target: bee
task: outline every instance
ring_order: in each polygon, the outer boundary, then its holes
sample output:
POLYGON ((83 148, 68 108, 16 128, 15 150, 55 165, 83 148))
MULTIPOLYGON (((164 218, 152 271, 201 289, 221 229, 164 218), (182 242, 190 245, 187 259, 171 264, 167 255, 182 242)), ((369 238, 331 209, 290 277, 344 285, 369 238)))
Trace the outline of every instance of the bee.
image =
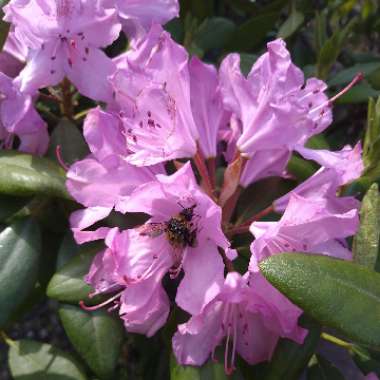
POLYGON ((178 203, 183 208, 178 214, 170 218, 168 221, 155 223, 154 222, 148 223, 141 227, 140 228, 140 234, 144 236, 156 237, 161 235, 164 232, 170 244, 176 249, 183 249, 187 247, 195 247, 197 243, 196 240, 197 230, 194 226, 193 220, 194 216, 194 211, 196 203, 189 207, 185 207, 178 203))

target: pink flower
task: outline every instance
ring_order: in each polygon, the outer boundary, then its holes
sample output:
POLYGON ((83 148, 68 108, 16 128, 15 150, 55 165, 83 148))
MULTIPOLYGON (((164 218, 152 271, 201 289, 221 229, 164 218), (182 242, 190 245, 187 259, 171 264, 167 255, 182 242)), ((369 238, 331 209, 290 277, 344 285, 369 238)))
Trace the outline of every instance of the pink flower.
POLYGON ((185 274, 178 288, 176 299, 177 304, 183 309, 192 314, 197 314, 207 302, 215 296, 223 282, 224 264, 217 247, 225 250, 229 253, 229 243, 221 229, 221 210, 197 185, 190 163, 186 163, 183 167, 171 176, 156 175, 156 181, 142 185, 133 192, 126 203, 124 210, 130 212, 142 212, 151 216, 150 220, 139 229, 141 235, 149 236, 145 250, 134 250, 134 258, 139 261, 145 270, 141 272, 139 277, 130 280, 140 280, 149 276, 159 264, 159 260, 153 257, 170 257, 166 270, 171 272, 171 277, 176 277, 183 268, 185 274))
POLYGON ((179 158, 192 157, 197 151, 196 142, 199 136, 194 122, 190 102, 190 81, 187 63, 188 57, 184 48, 174 42, 170 37, 160 26, 155 25, 136 50, 125 56, 127 69, 119 69, 112 78, 116 101, 121 110, 121 115, 123 119, 128 148, 131 153, 127 159, 130 163, 140 166, 150 165, 169 160, 179 158))
POLYGON ((24 66, 28 48, 22 44, 15 36, 15 33, 11 30, 8 34, 7 38, 4 45, 3 49, 0 53, 0 71, 8 76, 13 78, 17 76, 20 72, 24 66))
MULTIPOLYGON (((108 232, 105 240, 107 248, 96 256, 85 280, 96 290, 91 295, 102 293, 116 293, 103 303, 93 307, 81 306, 87 310, 93 310, 108 305, 114 305, 109 309, 119 308, 119 313, 128 331, 152 336, 166 321, 169 311, 169 300, 161 284, 162 277, 170 264, 171 257, 165 254, 157 255, 155 271, 151 271, 149 276, 142 278, 138 281, 130 281, 131 277, 138 277, 145 268, 141 259, 151 260, 153 253, 151 249, 151 239, 145 236, 141 236, 137 230, 129 230, 120 232, 115 228, 108 232)), ((156 243, 156 247, 160 252, 160 243, 156 243)))
POLYGON ((268 52, 259 58, 246 79, 240 72, 240 57, 236 54, 232 54, 226 57, 222 63, 220 71, 221 88, 225 105, 230 110, 235 113, 242 123, 242 132, 237 141, 237 147, 242 154, 250 158, 260 150, 278 149, 291 150, 295 144, 303 143, 311 136, 322 131, 330 124, 332 119, 329 102, 324 93, 326 86, 323 82, 315 78, 308 79, 305 85, 303 73, 292 63, 284 42, 279 39, 267 44, 268 52))
MULTIPOLYGON (((341 151, 333 152, 326 150, 314 150, 299 146, 295 147, 296 151, 301 154, 304 158, 313 160, 322 166, 317 172, 290 192, 274 202, 275 211, 284 211, 292 194, 298 194, 304 197, 321 197, 335 199, 337 191, 339 187, 348 183, 360 177, 364 169, 364 166, 361 155, 362 151, 360 143, 353 148, 349 146, 344 147, 341 151)), ((351 198, 353 203, 357 203, 355 199, 351 198)))
POLYGON ((21 93, 9 77, 0 72, 0 148, 11 149, 14 145, 14 139, 16 135, 20 140, 20 144, 18 150, 29 153, 41 155, 46 152, 48 145, 49 138, 46 125, 34 108, 32 96, 21 93))
POLYGON ((255 272, 259 272, 258 263, 262 260, 277 253, 294 251, 319 253, 344 259, 351 259, 351 253, 342 239, 355 234, 359 226, 358 208, 360 202, 353 202, 350 197, 337 198, 333 199, 327 198, 304 198, 296 194, 292 194, 282 219, 277 222, 253 222, 249 230, 256 238, 251 245, 252 253, 249 270, 255 272))
POLYGON ((109 229, 103 227, 97 231, 82 231, 93 224, 109 215, 112 210, 122 211, 122 205, 135 188, 144 183, 155 179, 155 174, 160 172, 164 169, 158 167, 138 168, 127 163, 124 159, 128 154, 119 118, 96 108, 88 114, 84 124, 84 135, 92 153, 85 159, 73 164, 67 174, 67 188, 75 200, 84 205, 86 209, 74 212, 71 217, 71 227, 78 242, 83 242, 92 239, 104 238, 109 229))
POLYGON ((220 86, 225 107, 232 112, 239 121, 240 128, 235 134, 236 146, 238 151, 249 159, 240 178, 240 185, 246 187, 254 181, 271 176, 286 176, 286 167, 292 151, 296 145, 303 145, 311 135, 320 133, 331 123, 332 119, 329 100, 324 93, 327 84, 315 78, 308 79, 305 84, 303 73, 291 62, 290 55, 281 39, 268 43, 268 51, 257 60, 247 78, 243 76, 240 70, 240 57, 236 54, 231 54, 225 58, 221 65, 220 72, 220 86))
POLYGON ((116 7, 123 26, 123 30, 131 41, 134 47, 142 37, 143 38, 153 24, 164 24, 174 18, 179 16, 179 5, 177 0, 105 0, 104 2, 110 7, 116 7))
POLYGON ((270 149, 266 150, 260 150, 254 154, 248 161, 245 166, 240 179, 240 185, 245 188, 249 186, 252 183, 264 178, 276 176, 285 177, 286 175, 286 168, 291 155, 291 152, 285 149, 270 149))
POLYGON ((199 146, 205 158, 215 158, 217 154, 218 133, 220 129, 228 124, 231 115, 224 109, 220 92, 218 85, 218 73, 214 66, 205 64, 194 56, 189 62, 190 84, 190 92, 191 106, 194 119, 199 135, 199 146))
POLYGON ((368 374, 362 379, 365 380, 378 380, 378 375, 377 377, 376 373, 372 372, 368 374))
POLYGON ((286 337, 302 343, 306 334, 305 330, 297 326, 297 321, 301 311, 283 296, 274 288, 259 274, 251 275, 249 281, 236 272, 228 273, 223 286, 218 294, 204 307, 199 315, 194 316, 186 323, 178 326, 178 330, 173 338, 173 350, 178 362, 185 365, 202 365, 215 350, 218 345, 225 339, 225 355, 224 362, 226 373, 230 374, 234 369, 237 351, 248 363, 253 364, 270 359, 279 337, 286 337))
POLYGON ((229 244, 221 230, 221 209, 198 188, 190 164, 185 164, 183 168, 171 176, 157 174, 155 180, 137 187, 126 200, 122 208, 126 212, 144 212, 152 217, 141 227, 120 232, 115 229, 106 231, 106 243, 108 248, 96 257, 86 279, 95 288, 95 293, 104 292, 118 292, 101 306, 114 302, 119 309, 127 330, 151 335, 165 323, 168 312, 168 300, 161 283, 164 276, 169 273, 171 278, 176 278, 183 268, 184 276, 177 290, 176 302, 182 309, 196 315, 219 291, 223 283, 224 271, 224 263, 218 251, 218 246, 230 253, 229 244))
POLYGON ((111 99, 112 92, 106 78, 112 74, 115 68, 113 62, 99 48, 108 46, 118 37, 121 27, 117 20, 116 10, 104 9, 100 4, 100 0, 80 0, 76 1, 68 0, 12 0, 4 7, 5 19, 13 24, 16 36, 23 44, 29 48, 29 53, 26 66, 21 72, 18 79, 22 91, 33 92, 39 88, 57 84, 66 76, 71 80, 82 94, 97 100, 102 100, 106 101, 111 99))

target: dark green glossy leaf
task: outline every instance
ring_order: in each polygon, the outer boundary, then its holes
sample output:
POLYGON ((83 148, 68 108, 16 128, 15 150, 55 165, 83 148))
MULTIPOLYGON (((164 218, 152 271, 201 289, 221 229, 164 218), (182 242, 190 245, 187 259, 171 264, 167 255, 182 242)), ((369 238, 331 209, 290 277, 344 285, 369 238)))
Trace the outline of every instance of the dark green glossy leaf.
POLYGON ((238 370, 234 372, 230 377, 226 375, 223 363, 219 362, 214 362, 210 360, 205 364, 201 367, 185 366, 178 365, 174 357, 172 357, 170 364, 170 380, 229 380, 244 380, 242 376, 238 370))
POLYGON ((317 65, 317 77, 322 79, 326 79, 333 65, 336 61, 347 38, 356 22, 356 19, 352 19, 343 29, 337 29, 334 33, 322 46, 318 56, 317 65))
POLYGON ((180 9, 181 15, 184 15, 191 14, 200 20, 204 19, 205 18, 213 13, 213 0, 194 0, 190 1, 182 1, 181 4, 180 9))
POLYGON ((4 16, 4 12, 2 10, 3 7, 7 4, 9 0, 0 0, 0 50, 2 50, 8 35, 10 27, 10 24, 2 20, 4 16))
POLYGON ((9 358, 9 366, 14 380, 86 380, 87 378, 83 369, 74 359, 71 355, 60 350, 49 344, 43 344, 39 342, 30 340, 23 340, 19 341, 13 341, 10 343, 9 358))
POLYGON ((275 351, 266 371, 265 375, 262 380, 275 380, 279 379, 298 380, 308 363, 311 357, 314 353, 317 347, 320 337, 321 330, 320 326, 314 323, 309 326, 310 327, 309 332, 302 345, 300 345, 288 339, 281 339, 277 345, 275 351))
POLYGON ((0 326, 4 325, 8 319, 20 304, 21 305, 32 289, 37 279, 39 258, 41 249, 41 238, 38 225, 31 219, 19 221, 4 229, 0 234, 0 303, 1 307, 0 318, 0 326))
POLYGON ((281 26, 278 32, 277 37, 285 39, 293 35, 303 23, 305 18, 303 14, 295 9, 293 9, 289 16, 286 20, 281 26))
POLYGON ((68 231, 65 235, 62 241, 58 252, 56 265, 56 269, 58 270, 62 268, 66 263, 78 253, 80 248, 76 243, 74 239, 71 231, 68 231))
POLYGON ((326 13, 322 12, 316 12, 314 38, 316 50, 318 54, 320 53, 321 49, 324 45, 326 42, 328 38, 327 33, 327 28, 326 26, 327 22, 326 17, 326 13))
POLYGON ((339 370, 326 359, 322 356, 317 354, 315 360, 312 364, 308 369, 307 374, 307 380, 344 380, 344 377, 339 370))
MULTIPOLYGON (((89 303, 88 295, 93 289, 84 282, 84 277, 88 272, 92 261, 95 255, 101 249, 97 248, 83 249, 80 253, 68 261, 52 278, 47 287, 47 296, 62 302, 78 304, 79 301, 84 300, 89 303)), ((95 297, 92 302, 96 303, 99 298, 95 297)))
POLYGON ((55 128, 50 138, 50 144, 48 154, 52 159, 56 159, 56 152, 57 146, 60 146, 61 156, 62 159, 65 164, 70 165, 79 160, 82 159, 89 154, 89 149, 84 139, 82 134, 79 130, 78 127, 69 120, 64 118, 59 123, 55 128))
POLYGON ((83 311, 80 307, 68 305, 62 305, 59 310, 59 314, 66 333, 74 347, 83 358, 89 366, 100 379, 112 379, 115 368, 119 357, 124 335, 124 329, 119 319, 117 320, 105 311, 101 310, 91 312, 83 311))
POLYGON ((353 353, 353 359, 360 370, 365 374, 373 372, 380 376, 380 359, 379 354, 375 355, 369 350, 360 346, 354 345, 352 349, 353 353))
POLYGON ((13 151, 8 151, 4 150, 0 152, 0 193, 9 194, 15 196, 28 196, 38 194, 61 197, 66 198, 70 198, 65 187, 65 172, 57 165, 48 159, 34 156, 13 151))
POLYGON ((240 53, 240 66, 242 73, 246 76, 248 75, 251 70, 252 67, 256 60, 257 60, 258 56, 253 54, 242 53, 241 55, 240 53))
POLYGON ((236 28, 234 23, 230 20, 225 18, 219 17, 214 17, 205 20, 200 26, 197 31, 194 41, 198 47, 205 51, 212 49, 223 48, 226 42, 230 40, 236 28))
POLYGON ((324 256, 298 253, 286 253, 270 257, 260 264, 261 271, 268 280, 294 303, 300 307, 309 315, 323 325, 336 329, 350 339, 373 347, 380 348, 380 274, 369 270, 362 266, 353 263, 324 256))
POLYGON ((279 16, 279 12, 276 11, 259 15, 252 18, 237 28, 235 32, 232 37, 231 41, 228 45, 228 49, 232 51, 246 51, 250 50, 262 42, 266 36, 268 32, 272 30, 279 16))
POLYGON ((375 103, 375 99, 369 99, 368 105, 367 118, 367 127, 364 139, 363 150, 363 159, 365 167, 363 178, 368 182, 372 182, 376 180, 380 177, 380 96, 375 103))
POLYGON ((369 189, 363 199, 360 214, 360 219, 361 221, 359 230, 354 239, 353 246, 353 256, 356 263, 366 266, 370 269, 374 269, 376 263, 379 250, 380 226, 380 201, 378 185, 375 183, 369 189))
POLYGON ((309 160, 306 160, 302 158, 295 155, 293 155, 289 161, 287 167, 287 171, 294 176, 297 180, 304 181, 315 173, 317 169, 313 162, 309 160))
POLYGON ((2 222, 6 220, 19 211, 30 201, 30 198, 21 197, 17 197, 9 195, 0 195, 0 221, 2 222))
POLYGON ((308 148, 315 149, 330 149, 329 143, 324 135, 320 134, 321 135, 316 135, 308 139, 306 145, 308 148))
POLYGON ((356 64, 350 67, 339 72, 332 78, 328 81, 329 86, 343 85, 348 84, 360 71, 365 76, 369 75, 375 71, 380 68, 380 62, 370 62, 366 63, 362 63, 356 64))

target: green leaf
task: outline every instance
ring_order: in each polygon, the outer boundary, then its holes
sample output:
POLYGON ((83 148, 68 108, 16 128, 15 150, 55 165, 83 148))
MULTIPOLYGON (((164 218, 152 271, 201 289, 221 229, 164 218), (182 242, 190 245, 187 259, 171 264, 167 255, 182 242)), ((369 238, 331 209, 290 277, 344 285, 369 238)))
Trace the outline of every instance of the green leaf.
POLYGON ((249 73, 253 65, 257 59, 258 57, 257 55, 253 54, 242 53, 241 55, 240 53, 240 67, 242 72, 246 77, 249 73))
POLYGON ((321 135, 317 135, 313 136, 307 140, 306 147, 310 148, 311 149, 330 149, 329 143, 328 142, 326 138, 323 134, 319 134, 321 135))
POLYGON ((375 103, 374 99, 369 99, 368 105, 367 120, 367 127, 364 139, 363 150, 363 158, 365 169, 363 176, 368 182, 372 182, 376 180, 380 177, 380 96, 375 103))
POLYGON ((314 165, 312 161, 304 159, 295 155, 292 155, 292 156, 288 163, 287 167, 287 171, 300 181, 304 181, 305 180, 314 174, 317 170, 316 166, 314 165))
POLYGON ((374 183, 369 189, 363 199, 360 214, 360 219, 361 221, 359 230, 354 239, 353 246, 353 253, 354 261, 359 264, 374 270, 379 250, 380 226, 380 201, 378 184, 374 183))
POLYGON ((307 374, 307 380, 344 380, 344 377, 339 370, 326 359, 321 355, 316 354, 315 360, 312 364, 308 369, 307 374))
POLYGON ((37 279, 39 258, 41 249, 41 238, 38 225, 31 219, 19 221, 4 229, 0 234, 0 303, 1 307, 0 320, 0 326, 4 325, 8 319, 18 306, 22 304, 32 289, 37 279))
POLYGON ((10 26, 10 24, 4 21, 3 22, 4 13, 2 9, 8 2, 10 0, 0 0, 0 50, 2 50, 7 38, 9 32, 10 26))
POLYGON ((236 370, 230 377, 226 375, 223 363, 219 362, 214 362, 210 360, 205 364, 202 367, 184 366, 177 364, 175 359, 172 355, 170 363, 170 380, 243 380, 242 376, 239 371, 236 370))
POLYGON ((266 13, 253 17, 244 23, 236 29, 235 33, 233 33, 231 40, 228 45, 227 48, 232 51, 248 51, 260 44, 264 39, 270 30, 271 31, 274 27, 275 23, 279 16, 279 12, 274 12, 266 13))
POLYGON ((65 187, 65 172, 57 165, 48 159, 34 156, 14 151, 8 151, 4 150, 0 152, 0 193, 16 196, 28 196, 38 194, 61 197, 70 199, 65 187))
POLYGON ((368 102, 370 97, 376 97, 380 95, 380 91, 376 90, 366 81, 362 81, 362 82, 356 85, 347 92, 335 101, 339 104, 351 104, 364 103, 368 102))
POLYGON ((356 19, 352 19, 343 29, 337 29, 334 33, 322 46, 318 56, 317 63, 317 77, 322 79, 326 79, 332 67, 336 61, 343 47, 345 42, 353 27, 357 21, 356 19))
POLYGON ((56 152, 57 146, 60 146, 62 159, 66 164, 70 165, 77 161, 86 157, 89 153, 89 148, 77 126, 68 119, 64 118, 58 124, 55 128, 50 138, 50 144, 48 154, 52 159, 56 159, 56 152))
POLYGON ((60 246, 57 257, 56 268, 58 270, 62 268, 70 259, 77 255, 80 248, 76 243, 74 239, 71 231, 68 231, 65 235, 60 246))
POLYGON ((294 34, 303 23, 304 21, 304 17, 303 13, 300 12, 295 9, 293 9, 291 13, 284 23, 281 26, 276 37, 285 39, 289 37, 294 34))
POLYGON ((91 312, 87 312, 76 306, 66 305, 62 305, 59 310, 59 315, 66 333, 75 348, 95 374, 101 379, 112 379, 115 368, 120 354, 124 333, 124 329, 119 319, 112 318, 106 311, 100 310, 91 312))
POLYGON ((9 360, 9 366, 14 380, 86 380, 87 378, 82 367, 74 359, 71 355, 60 350, 49 344, 43 344, 39 342, 30 340, 10 341, 9 360))
POLYGON ((325 12, 316 12, 314 34, 314 40, 317 53, 319 54, 322 48, 326 42, 328 38, 326 30, 328 28, 326 27, 327 21, 326 19, 327 17, 325 12))
POLYGON ((359 72, 362 72, 364 76, 367 76, 374 72, 380 68, 380 62, 369 62, 367 63, 362 63, 356 64, 335 74, 328 82, 329 86, 335 86, 348 84, 359 72))
POLYGON ((30 200, 30 198, 21 197, 17 197, 9 195, 0 195, 0 222, 3 222, 15 214, 28 204, 30 200))
POLYGON ((97 296, 89 300, 88 295, 93 289, 89 285, 84 282, 84 277, 88 272, 93 259, 96 253, 100 251, 100 249, 95 247, 85 249, 81 249, 81 253, 71 259, 57 272, 54 275, 50 281, 47 288, 47 296, 62 302, 78 304, 79 301, 84 300, 86 302, 96 303, 99 299, 97 296))
POLYGON ((223 48, 225 44, 229 41, 236 28, 235 24, 230 20, 225 18, 219 17, 211 17, 213 18, 206 19, 199 27, 194 38, 194 41, 198 47, 205 51, 212 49, 218 49, 223 48))
POLYGON ((380 357, 373 355, 370 351, 365 348, 355 345, 353 345, 352 349, 353 355, 353 359, 360 370, 365 374, 367 374, 371 372, 375 372, 380 377, 380 357))
POLYGON ((375 347, 380 349, 380 274, 369 270, 362 266, 350 262, 319 255, 297 253, 297 254, 286 253, 273 256, 259 264, 263 275, 279 290, 314 319, 324 325, 335 329, 354 341, 375 347))
POLYGON ((262 380, 275 380, 279 379, 298 380, 316 349, 319 341, 321 330, 320 326, 314 323, 310 325, 310 330, 302 345, 300 345, 289 339, 281 339, 277 345, 271 360, 267 368, 265 375, 262 380))
POLYGON ((191 1, 182 1, 181 4, 180 9, 181 15, 185 15, 189 13, 193 15, 197 18, 201 20, 212 14, 213 14, 213 0, 193 0, 191 1))

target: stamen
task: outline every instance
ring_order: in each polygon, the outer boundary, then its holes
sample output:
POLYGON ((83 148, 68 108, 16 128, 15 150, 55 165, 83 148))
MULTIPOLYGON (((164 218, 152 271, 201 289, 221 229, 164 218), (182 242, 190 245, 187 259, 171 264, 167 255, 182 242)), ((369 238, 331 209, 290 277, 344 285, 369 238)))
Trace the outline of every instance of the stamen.
MULTIPOLYGON (((309 111, 309 113, 312 113, 318 111, 322 108, 327 107, 331 107, 332 104, 340 97, 346 93, 359 82, 364 78, 363 74, 360 72, 356 74, 352 81, 338 93, 328 100, 320 105, 309 111)), ((323 114, 319 115, 323 117, 323 114)))
POLYGON ((89 306, 85 305, 84 301, 82 299, 79 303, 79 305, 83 310, 88 311, 94 311, 99 309, 107 305, 108 305, 120 297, 124 290, 118 293, 114 296, 107 300, 102 303, 98 304, 99 305, 89 306))
POLYGON ((62 167, 64 169, 67 171, 69 170, 69 168, 65 163, 62 158, 61 153, 61 146, 59 145, 57 145, 56 150, 56 156, 59 163, 62 167))
POLYGON ((354 86, 362 80, 364 79, 364 76, 362 72, 360 72, 356 74, 356 75, 350 83, 337 94, 329 100, 329 104, 331 104, 337 99, 341 96, 345 94, 347 92, 354 86))

